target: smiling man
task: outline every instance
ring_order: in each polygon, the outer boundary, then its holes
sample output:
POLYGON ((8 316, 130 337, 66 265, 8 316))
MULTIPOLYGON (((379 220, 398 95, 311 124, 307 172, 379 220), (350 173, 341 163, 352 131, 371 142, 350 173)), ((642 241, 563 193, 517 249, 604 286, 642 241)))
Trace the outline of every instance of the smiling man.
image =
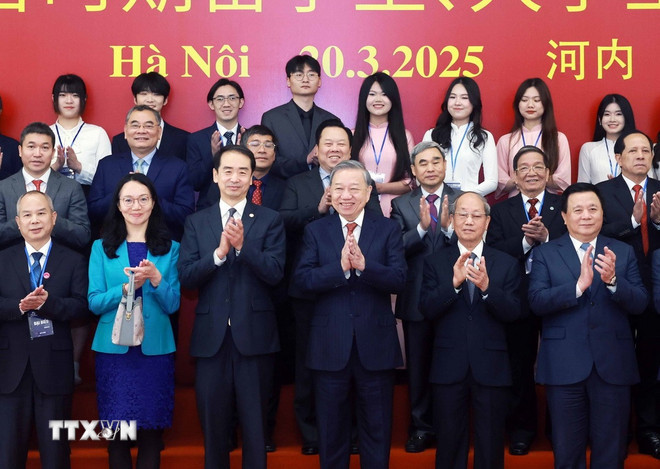
POLYGON ((185 218, 194 211, 194 194, 188 176, 186 164, 178 158, 164 154, 156 147, 162 133, 160 114, 148 105, 137 105, 130 109, 126 118, 124 132, 130 151, 109 156, 100 161, 89 193, 89 207, 91 220, 100 225, 108 210, 117 184, 122 177, 131 172, 139 172, 149 177, 154 184, 172 239, 179 241, 182 235, 185 218))
POLYGON ((351 411, 357 407, 357 425, 361 466, 376 469, 389 467, 394 369, 403 363, 396 328, 396 321, 391 309, 391 294, 399 293, 405 284, 406 267, 401 232, 397 223, 365 208, 372 190, 370 173, 357 161, 345 161, 335 165, 330 178, 330 193, 334 214, 311 223, 306 227, 300 259, 296 268, 295 278, 303 292, 315 295, 309 337, 306 364, 313 371, 321 468, 349 468, 351 447, 351 411))

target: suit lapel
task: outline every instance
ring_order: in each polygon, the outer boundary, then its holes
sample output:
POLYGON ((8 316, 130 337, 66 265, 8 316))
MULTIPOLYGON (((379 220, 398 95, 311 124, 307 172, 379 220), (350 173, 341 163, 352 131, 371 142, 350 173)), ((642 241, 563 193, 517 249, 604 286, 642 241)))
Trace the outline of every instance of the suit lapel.
POLYGON ((46 194, 50 196, 52 200, 57 200, 57 194, 61 187, 61 177, 59 173, 55 171, 51 170, 51 173, 49 177, 46 189, 46 194))
POLYGON ((149 179, 156 181, 164 165, 163 158, 158 150, 157 150, 153 157, 150 165, 147 170, 149 179))
POLYGON ((241 219, 243 226, 244 233, 243 235, 245 240, 248 236, 248 234, 254 223, 256 217, 255 213, 256 206, 249 201, 248 201, 241 219))
POLYGON ((365 253, 365 257, 373 243, 373 239, 375 231, 374 226, 373 226, 377 218, 371 216, 371 213, 365 209, 365 214, 363 220, 363 225, 361 229, 360 236, 358 243, 361 251, 365 253))
POLYGON ((33 290, 31 287, 29 275, 28 264, 27 258, 25 252, 25 243, 22 242, 13 249, 12 257, 15 259, 12 263, 13 267, 22 287, 23 287, 25 295, 33 290))
MULTIPOLYGON (((289 104, 285 110, 287 115, 287 119, 291 124, 295 133, 303 143, 306 149, 311 144, 307 139, 304 131, 300 117, 298 113, 297 106, 292 99, 289 104)), ((313 120, 312 127, 313 128, 317 117, 315 111, 315 115, 313 120)), ((310 134, 310 140, 312 137, 310 134)))
POLYGON ((219 203, 215 203, 212 210, 211 214, 208 218, 208 223, 216 245, 219 245, 221 236, 223 230, 222 221, 219 205, 219 203))
POLYGON ((543 206, 540 213, 543 218, 544 225, 548 228, 554 220, 559 214, 561 210, 558 199, 552 197, 550 193, 546 190, 545 192, 543 206))
POLYGON ((621 175, 614 179, 617 185, 613 194, 615 199, 619 202, 624 209, 626 213, 632 213, 634 202, 630 191, 626 183, 621 175))
POLYGON ((579 278, 581 266, 580 261, 574 246, 568 234, 564 234, 558 241, 557 250, 562 259, 570 272, 576 280, 579 278))
MULTIPOLYGON (((519 227, 529 222, 527 218, 528 214, 526 208, 526 204, 523 204, 522 196, 520 193, 510 199, 511 209, 509 212, 513 220, 514 225, 519 227)), ((544 204, 545 207, 545 201, 544 204)))

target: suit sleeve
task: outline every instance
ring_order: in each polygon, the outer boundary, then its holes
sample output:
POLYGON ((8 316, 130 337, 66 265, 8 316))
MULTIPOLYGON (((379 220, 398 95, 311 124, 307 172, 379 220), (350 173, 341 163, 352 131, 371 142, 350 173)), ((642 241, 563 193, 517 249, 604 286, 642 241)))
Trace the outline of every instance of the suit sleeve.
MULTIPOLYGON (((622 310, 632 315, 642 314, 645 310, 649 300, 648 293, 645 288, 641 279, 636 258, 633 249, 626 245, 624 250, 619 251, 616 260, 616 268, 617 285, 614 293, 610 293, 613 301, 617 303, 622 310)), ((656 276, 654 263, 653 268, 653 281, 655 287, 656 276)), ((655 259, 655 254, 659 251, 654 251, 654 261, 655 259)), ((599 274, 594 272, 595 276, 599 274)))
POLYGON ((85 258, 81 255, 70 256, 70 261, 74 263, 71 272, 69 283, 69 296, 63 297, 49 294, 47 299, 39 311, 39 316, 49 319, 63 321, 69 321, 78 318, 85 317, 88 313, 87 293, 88 289, 88 278, 85 258))
MULTIPOLYGON (((277 154, 274 164, 274 169, 275 173, 286 179, 298 174, 303 173, 309 170, 307 162, 308 151, 306 151, 306 148, 301 146, 302 153, 297 155, 289 153, 284 153, 280 150, 283 148, 279 145, 276 149, 277 154)), ((267 112, 262 115, 261 124, 272 130, 277 136, 281 140, 289 137, 283 134, 280 123, 285 117, 278 112, 267 112)))
POLYGON ((406 256, 411 257, 409 256, 421 251, 424 249, 424 242, 417 231, 417 224, 409 228, 402 211, 400 205, 406 202, 401 198, 396 198, 392 200, 392 209, 390 218, 398 223, 402 231, 403 244, 406 256))
POLYGON ((547 315, 559 312, 563 310, 577 306, 578 300, 576 297, 576 281, 568 271, 564 270, 561 276, 561 283, 552 280, 549 262, 543 249, 536 249, 534 253, 534 258, 532 270, 529 277, 530 281, 528 293, 529 305, 534 314, 541 316, 547 315))
POLYGON ((322 217, 318 210, 318 201, 307 206, 301 207, 300 205, 303 194, 300 193, 300 183, 294 178, 287 179, 287 181, 280 208, 280 212, 287 230, 290 232, 300 232, 308 223, 322 217))
POLYGON ((107 158, 105 158, 100 161, 89 191, 88 201, 89 217, 92 221, 99 222, 103 221, 111 204, 112 197, 115 187, 107 187, 105 175, 107 158))
POLYGON ((300 251, 300 257, 295 271, 294 280, 302 290, 313 293, 318 293, 327 291, 347 285, 348 282, 341 267, 340 258, 338 257, 330 262, 321 263, 320 255, 322 247, 313 226, 309 225, 304 229, 303 244, 300 251))
MULTIPOLYGON (((491 275, 487 292, 487 296, 484 301, 490 314, 498 320, 502 322, 511 322, 521 318, 522 314, 522 310, 520 304, 519 290, 522 273, 520 270, 519 264, 512 259, 502 277, 500 276, 498 271, 497 275, 491 275)), ((484 256, 486 263, 486 268, 488 271, 488 258, 484 256)), ((506 265, 502 261, 500 266, 506 265)))
POLYGON ((52 233, 54 237, 60 242, 76 249, 81 249, 87 247, 90 241, 91 235, 91 231, 87 203, 81 186, 77 183, 70 185, 71 189, 68 205, 68 214, 64 215, 58 216, 52 233))
MULTIPOLYGON (((159 200, 164 214, 169 223, 177 225, 180 227, 184 225, 185 220, 187 216, 193 213, 194 209, 194 192, 187 173, 185 163, 181 163, 180 165, 176 165, 179 170, 176 176, 168 175, 168 177, 175 177, 174 192, 172 201, 168 200, 164 197, 160 197, 159 200)), ((173 160, 178 162, 180 160, 173 160)))
POLYGON ((427 256, 424 263, 422 286, 420 292, 420 298, 419 311, 428 319, 433 320, 441 317, 446 314, 458 298, 458 294, 454 288, 452 283, 453 269, 450 275, 448 270, 451 266, 446 265, 444 270, 438 255, 427 256))
POLYGON ((201 252, 200 243, 200 235, 197 231, 197 216, 191 216, 186 219, 185 223, 184 234, 181 242, 178 265, 179 275, 181 284, 184 288, 193 289, 202 287, 212 276, 216 269, 228 268, 226 263, 219 267, 215 265, 213 257, 213 250, 206 252, 201 252))
POLYGON ((264 235, 263 241, 260 245, 257 240, 245 239, 240 255, 236 257, 236 262, 247 264, 251 270, 260 280, 269 285, 276 285, 284 277, 284 270, 286 245, 284 225, 282 220, 279 214, 272 219, 264 235))
POLYGON ((213 165, 213 158, 210 139, 206 138, 206 132, 201 131, 189 135, 188 139, 186 155, 187 159, 189 179, 195 191, 200 191, 212 173, 213 165))
POLYGON ((110 313, 115 314, 122 297, 122 282, 115 285, 108 284, 106 277, 106 267, 105 262, 107 257, 103 249, 102 240, 96 240, 92 246, 89 262, 89 283, 88 294, 89 308, 92 313, 98 316, 110 313))
POLYGON ((503 218, 507 215, 503 211, 494 209, 491 214, 491 219, 487 233, 487 244, 520 260, 524 257, 522 242, 524 236, 522 230, 515 236, 509 236, 510 231, 505 228, 503 218))
POLYGON ((384 263, 380 262, 378 257, 370 255, 369 250, 365 256, 365 268, 362 272, 357 281, 361 283, 365 283, 377 290, 392 294, 401 293, 405 287, 407 266, 404 253, 402 237, 397 225, 393 223, 388 223, 390 228, 389 232, 379 234, 382 238, 386 237, 384 248, 386 256, 384 263))

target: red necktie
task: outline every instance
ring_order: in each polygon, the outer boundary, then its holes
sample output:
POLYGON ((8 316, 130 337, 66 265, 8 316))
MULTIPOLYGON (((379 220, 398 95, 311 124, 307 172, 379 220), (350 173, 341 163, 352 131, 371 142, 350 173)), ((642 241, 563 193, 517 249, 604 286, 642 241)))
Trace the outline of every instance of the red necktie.
POLYGON ((261 187, 263 183, 261 180, 257 179, 253 179, 252 183, 255 187, 254 192, 253 190, 251 202, 254 204, 258 205, 262 205, 262 192, 261 187))
POLYGON ((357 226, 358 226, 357 223, 353 222, 350 222, 346 224, 347 230, 347 237, 351 235, 354 231, 357 226))
POLYGON ((648 236, 648 226, 647 209, 645 201, 643 199, 644 191, 643 193, 641 185, 637 184, 632 187, 635 192, 635 203, 638 199, 642 198, 643 208, 643 212, 640 225, 641 225, 642 242, 645 255, 648 254, 649 245, 648 236))
POLYGON ((39 179, 36 179, 32 181, 37 191, 41 192, 41 190, 40 188, 43 181, 39 179))
POLYGON ((536 203, 538 203, 538 199, 536 198, 531 198, 527 200, 530 204, 529 210, 528 212, 530 221, 533 218, 538 215, 538 212, 536 208, 536 203))

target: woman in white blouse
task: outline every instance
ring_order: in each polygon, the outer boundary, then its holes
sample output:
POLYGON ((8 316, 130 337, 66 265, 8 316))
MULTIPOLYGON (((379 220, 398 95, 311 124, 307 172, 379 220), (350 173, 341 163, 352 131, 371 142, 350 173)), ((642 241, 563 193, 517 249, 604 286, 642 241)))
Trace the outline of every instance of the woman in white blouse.
POLYGON ((474 191, 486 197, 497 188, 497 158, 494 139, 491 133, 482 128, 482 105, 479 87, 473 79, 466 77, 459 77, 452 81, 447 90, 435 128, 428 130, 424 136, 423 141, 435 141, 443 148, 447 162, 444 182, 455 189, 474 191), (483 167, 484 180, 479 183, 479 171, 483 167))
POLYGON ((578 182, 586 182, 595 184, 620 175, 620 168, 616 160, 614 152, 614 145, 619 136, 628 129, 635 129, 635 123, 633 111, 629 102, 624 96, 617 94, 608 94, 602 100, 598 108, 595 126, 593 141, 585 143, 581 148, 579 155, 578 174, 578 182))
POLYGON ((511 132, 501 137, 497 144, 497 155, 499 174, 497 197, 512 197, 518 194, 514 179, 513 158, 519 149, 527 145, 532 145, 542 149, 548 155, 550 176, 546 186, 547 190, 553 193, 562 193, 571 182, 571 165, 569 144, 565 135, 557 130, 551 94, 545 82, 539 78, 532 78, 524 80, 516 91, 513 103, 515 119, 511 132))
POLYGON ((57 152, 51 164, 52 169, 78 181, 87 195, 97 167, 98 161, 111 153, 111 146, 109 138, 104 129, 98 126, 84 122, 82 117, 87 101, 87 95, 85 83, 79 76, 71 74, 58 76, 53 87, 52 98, 54 109, 57 115, 57 120, 51 127, 55 135, 57 152))

